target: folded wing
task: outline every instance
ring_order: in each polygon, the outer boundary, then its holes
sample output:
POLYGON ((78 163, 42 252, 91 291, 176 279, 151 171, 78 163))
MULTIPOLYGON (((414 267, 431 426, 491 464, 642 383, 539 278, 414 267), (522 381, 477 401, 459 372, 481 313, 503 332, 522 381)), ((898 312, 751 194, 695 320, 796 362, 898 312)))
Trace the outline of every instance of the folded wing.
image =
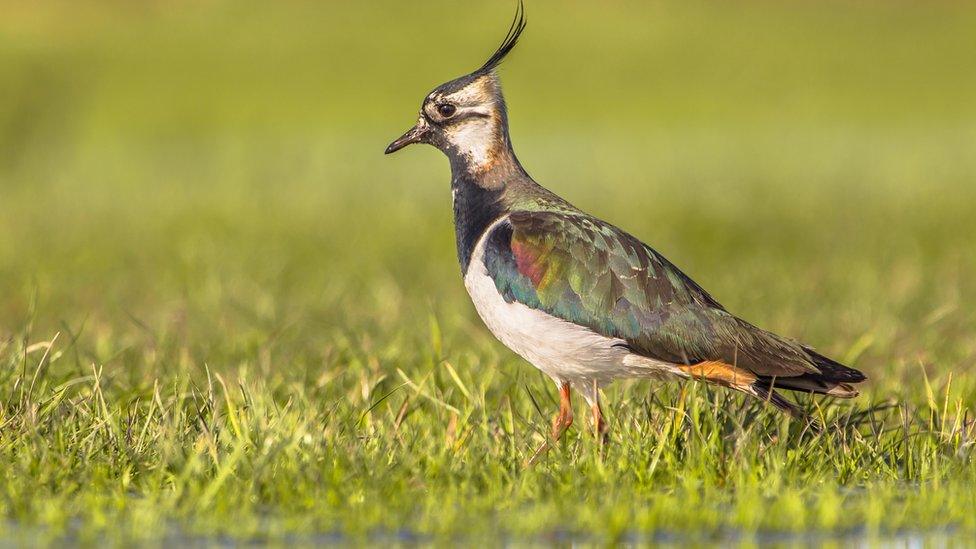
POLYGON ((484 259, 488 272, 503 297, 624 341, 635 354, 680 365, 725 364, 754 374, 759 385, 848 396, 856 394, 846 383, 864 380, 863 375, 816 353, 798 343, 760 329, 730 314, 708 293, 657 252, 625 232, 600 220, 581 214, 546 212, 514 212, 486 238, 484 259), (796 384, 788 385, 787 378, 795 378, 796 384))

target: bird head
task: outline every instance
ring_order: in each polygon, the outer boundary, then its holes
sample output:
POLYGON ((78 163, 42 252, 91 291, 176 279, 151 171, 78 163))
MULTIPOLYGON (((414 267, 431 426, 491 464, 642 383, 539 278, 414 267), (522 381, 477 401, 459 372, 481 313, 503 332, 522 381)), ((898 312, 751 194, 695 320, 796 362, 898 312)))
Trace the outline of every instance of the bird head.
POLYGON ((495 69, 514 47, 525 26, 524 10, 520 1, 514 19, 505 39, 491 57, 477 70, 438 86, 424 98, 417 123, 409 130, 389 145, 385 151, 387 155, 415 143, 425 143, 433 145, 445 153, 453 161, 463 165, 470 171, 481 171, 490 167, 511 149, 508 132, 507 113, 498 77, 495 69))

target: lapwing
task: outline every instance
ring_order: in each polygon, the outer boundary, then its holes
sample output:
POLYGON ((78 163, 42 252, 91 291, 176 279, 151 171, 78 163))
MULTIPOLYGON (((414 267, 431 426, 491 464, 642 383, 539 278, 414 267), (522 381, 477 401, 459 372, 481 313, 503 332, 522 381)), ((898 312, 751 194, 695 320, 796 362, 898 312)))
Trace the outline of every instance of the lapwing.
POLYGON ((863 373, 824 356, 809 346, 759 328, 731 314, 705 290, 655 250, 627 232, 586 213, 534 181, 516 157, 510 138, 506 106, 496 69, 515 46, 526 25, 522 3, 502 44, 479 69, 439 86, 424 98, 416 124, 386 148, 387 155, 415 143, 427 143, 441 150, 450 161, 457 252, 464 284, 484 324, 502 343, 554 380, 560 392, 560 410, 553 421, 552 440, 557 440, 572 423, 571 390, 579 391, 591 407, 595 431, 603 440, 608 428, 600 406, 600 387, 619 378, 683 378, 709 382, 759 398, 793 415, 802 416, 800 409, 775 389, 851 398, 859 394, 853 385, 866 379, 863 373))

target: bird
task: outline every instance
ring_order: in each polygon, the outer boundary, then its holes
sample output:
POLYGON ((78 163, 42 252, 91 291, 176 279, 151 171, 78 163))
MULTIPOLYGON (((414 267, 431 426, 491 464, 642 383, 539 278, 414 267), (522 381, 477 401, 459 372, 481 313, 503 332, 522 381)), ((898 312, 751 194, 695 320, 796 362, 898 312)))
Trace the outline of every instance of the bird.
MULTIPOLYGON (((503 42, 479 69, 438 86, 424 98, 416 124, 384 150, 388 155, 412 144, 430 144, 444 153, 449 160, 457 254, 465 287, 482 321, 498 340, 553 380, 560 394, 559 410, 552 422, 551 441, 558 441, 573 422, 571 392, 579 392, 591 407, 594 433, 605 441, 609 431, 600 400, 600 388, 619 378, 680 379, 703 381, 750 395, 794 416, 805 417, 802 410, 778 391, 786 390, 851 399, 859 394, 854 385, 866 380, 864 373, 823 355, 807 345, 760 328, 734 315, 664 256, 628 232, 584 212, 533 180, 516 156, 509 133, 508 114, 497 67, 513 51, 527 24, 521 1, 503 42)), ((550 448, 548 440, 536 452, 534 458, 550 448)))

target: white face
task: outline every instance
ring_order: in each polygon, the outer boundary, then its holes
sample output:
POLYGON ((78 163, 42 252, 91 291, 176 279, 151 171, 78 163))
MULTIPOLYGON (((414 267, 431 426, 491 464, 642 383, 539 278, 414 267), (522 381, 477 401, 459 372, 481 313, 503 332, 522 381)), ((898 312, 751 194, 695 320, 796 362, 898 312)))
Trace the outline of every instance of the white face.
POLYGON ((470 168, 480 171, 490 166, 494 160, 501 141, 502 134, 500 109, 496 102, 497 84, 493 76, 487 75, 471 82, 468 86, 449 94, 433 93, 427 98, 424 109, 427 116, 441 127, 440 133, 450 146, 468 159, 470 168))
POLYGON ((469 165, 476 170, 482 170, 490 166, 493 161, 496 147, 495 138, 497 131, 496 126, 491 118, 471 118, 447 129, 444 134, 449 143, 463 155, 469 159, 469 165))

